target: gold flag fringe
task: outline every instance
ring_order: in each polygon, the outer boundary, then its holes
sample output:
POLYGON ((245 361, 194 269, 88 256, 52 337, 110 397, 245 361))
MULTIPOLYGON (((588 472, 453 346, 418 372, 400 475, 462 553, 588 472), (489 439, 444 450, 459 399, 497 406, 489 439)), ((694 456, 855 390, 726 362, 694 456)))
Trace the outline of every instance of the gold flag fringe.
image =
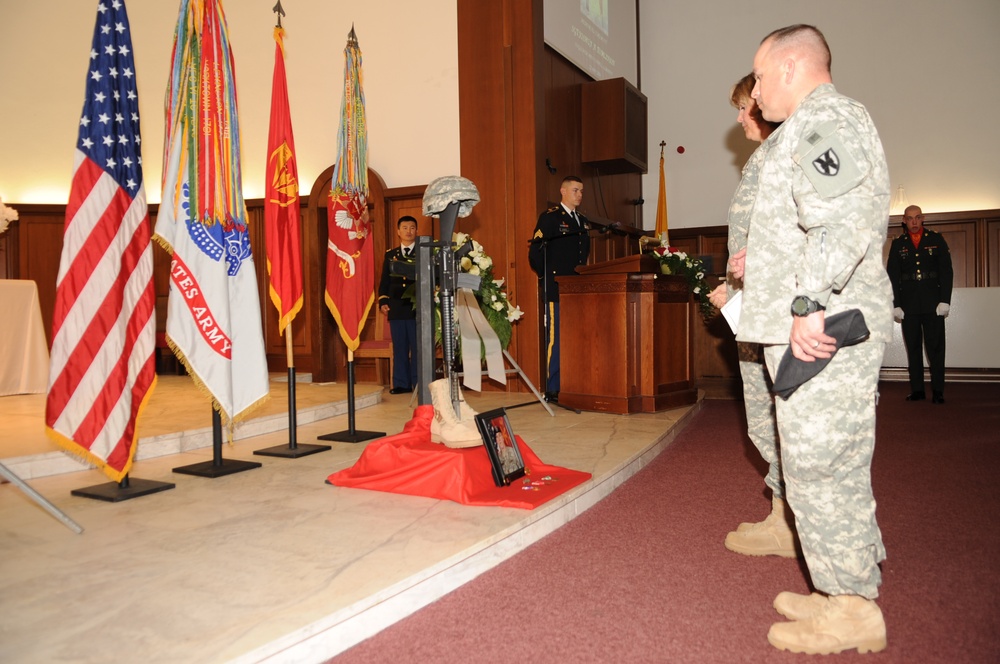
POLYGON ((185 368, 199 391, 211 401, 213 409, 220 413, 223 425, 227 430, 229 444, 232 445, 235 425, 246 420, 260 408, 270 397, 269 393, 233 416, 226 412, 222 406, 201 378, 193 369, 187 357, 176 345, 170 336, 166 335, 167 344, 177 359, 185 368))
POLYGON ((46 425, 45 429, 47 436, 67 452, 98 468, 108 477, 115 482, 120 482, 131 471, 139 440, 139 422, 142 418, 149 400, 157 385, 157 378, 154 372, 153 380, 150 385, 140 404, 136 417, 136 424, 129 450, 127 462, 121 471, 110 467, 106 461, 98 457, 65 435, 46 425))
POLYGON ((344 332, 344 328, 339 310, 328 292, 324 296, 327 305, 338 326, 339 332, 349 351, 353 352, 360 346, 360 336, 369 313, 374 301, 374 292, 370 294, 362 315, 359 320, 360 324, 358 333, 358 337, 352 339, 344 332))

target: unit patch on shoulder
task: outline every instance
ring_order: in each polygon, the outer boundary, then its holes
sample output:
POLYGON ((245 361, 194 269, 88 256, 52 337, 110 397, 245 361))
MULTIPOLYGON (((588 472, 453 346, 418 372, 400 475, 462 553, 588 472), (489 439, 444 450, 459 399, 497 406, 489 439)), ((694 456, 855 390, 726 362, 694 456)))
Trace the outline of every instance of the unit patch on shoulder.
POLYGON ((838 127, 836 122, 827 122, 814 129, 800 142, 795 151, 795 158, 805 176, 810 182, 818 194, 824 198, 831 198, 842 195, 857 186, 864 178, 868 166, 863 158, 859 160, 856 156, 856 152, 849 147, 850 132, 848 128, 838 127))
POLYGON ((839 157, 832 147, 821 155, 813 160, 812 164, 821 175, 828 176, 836 176, 839 171, 839 157))

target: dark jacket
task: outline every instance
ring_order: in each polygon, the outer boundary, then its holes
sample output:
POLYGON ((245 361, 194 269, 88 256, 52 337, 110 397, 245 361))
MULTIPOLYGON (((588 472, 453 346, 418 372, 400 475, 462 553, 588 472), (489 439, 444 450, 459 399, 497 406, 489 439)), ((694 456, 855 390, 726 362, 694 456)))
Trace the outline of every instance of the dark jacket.
POLYGON ((416 314, 412 300, 403 298, 403 293, 414 281, 408 277, 391 274, 390 266, 395 260, 414 264, 415 258, 416 244, 412 248, 414 254, 407 258, 403 257, 401 248, 398 247, 385 252, 378 294, 378 306, 389 304, 388 320, 397 320, 416 319, 416 314))
POLYGON ((532 268, 539 276, 539 288, 545 288, 545 295, 548 301, 555 302, 559 300, 558 286, 555 280, 555 276, 576 275, 575 267, 586 263, 590 252, 589 224, 584 216, 577 211, 580 221, 579 225, 562 205, 557 205, 542 213, 538 220, 529 250, 529 262, 532 268), (548 272, 545 276, 547 283, 543 283, 543 275, 546 267, 548 272), (541 243, 542 238, 550 241, 541 243))
POLYGON ((953 283, 953 270, 949 248, 942 235, 925 227, 918 248, 914 246, 906 230, 892 241, 887 262, 887 271, 893 290, 893 306, 901 308, 905 313, 920 314, 934 314, 938 303, 950 303, 953 283))

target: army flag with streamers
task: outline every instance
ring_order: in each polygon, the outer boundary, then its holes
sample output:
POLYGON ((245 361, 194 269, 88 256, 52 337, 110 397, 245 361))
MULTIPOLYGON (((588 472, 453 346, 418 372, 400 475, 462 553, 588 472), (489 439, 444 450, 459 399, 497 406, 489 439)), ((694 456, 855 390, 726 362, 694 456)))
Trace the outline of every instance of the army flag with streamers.
POLYGON ((325 300, 339 327, 341 336, 351 353, 358 348, 365 320, 374 301, 374 263, 368 203, 367 134, 361 68, 361 54, 353 27, 345 51, 345 78, 338 139, 338 158, 335 164, 328 206, 328 237, 325 300))
POLYGON ((279 314, 278 328, 281 335, 303 306, 303 288, 300 219, 300 203, 298 187, 297 166, 288 97, 284 58, 283 28, 275 26, 274 37, 276 44, 272 88, 268 154, 265 177, 265 241, 271 300, 279 314))
POLYGON ((47 434, 62 447, 96 465, 113 481, 121 481, 130 470, 137 443, 137 420, 155 385, 155 298, 151 230, 143 181, 138 98, 130 26, 124 3, 120 0, 98 8, 90 55, 84 105, 79 124, 74 171, 66 215, 53 318, 50 374, 45 417, 47 434))
POLYGON ((240 137, 234 67, 226 21, 219 0, 181 0, 167 98, 163 191, 155 231, 156 239, 171 253, 170 280, 166 334, 169 345, 199 387, 208 392, 223 421, 230 425, 268 397, 269 389, 258 290, 241 179, 240 137))

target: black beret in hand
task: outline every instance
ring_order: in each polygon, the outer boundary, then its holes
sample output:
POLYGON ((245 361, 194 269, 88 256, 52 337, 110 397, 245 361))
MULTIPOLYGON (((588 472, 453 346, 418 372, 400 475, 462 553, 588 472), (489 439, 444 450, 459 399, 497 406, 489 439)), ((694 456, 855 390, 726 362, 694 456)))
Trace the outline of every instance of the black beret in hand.
POLYGON ((857 344, 866 340, 870 334, 861 311, 857 309, 851 309, 831 316, 825 319, 825 334, 835 338, 835 348, 830 358, 816 359, 812 362, 806 362, 794 357, 790 346, 786 351, 780 363, 772 389, 775 394, 786 399, 800 386, 816 375, 826 367, 840 348, 857 344))

